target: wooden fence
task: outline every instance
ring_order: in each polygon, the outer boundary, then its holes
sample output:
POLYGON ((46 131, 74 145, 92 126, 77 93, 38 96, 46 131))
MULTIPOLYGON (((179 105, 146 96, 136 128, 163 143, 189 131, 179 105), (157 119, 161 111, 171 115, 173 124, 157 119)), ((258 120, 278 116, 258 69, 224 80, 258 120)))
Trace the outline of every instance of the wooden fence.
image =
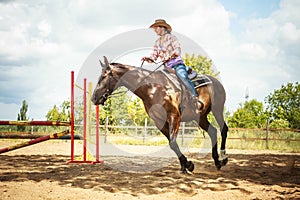
MULTIPOLYGON (((265 148, 269 150, 269 141, 295 142, 300 144, 300 129, 273 129, 271 128, 266 128, 229 128, 228 136, 227 139, 230 140, 256 141, 265 141, 265 148), (286 136, 289 132, 288 137, 286 136)), ((108 137, 114 135, 133 135, 141 137, 145 141, 149 138, 153 137, 153 135, 161 135, 159 130, 154 126, 147 126, 145 122, 145 126, 118 126, 104 125, 100 126, 101 130, 101 134, 104 138, 104 142, 106 142, 108 137)), ((204 139, 207 137, 204 131, 194 126, 187 126, 183 122, 180 127, 178 135, 178 139, 180 139, 182 144, 187 140, 191 140, 191 138, 198 139, 204 139)))

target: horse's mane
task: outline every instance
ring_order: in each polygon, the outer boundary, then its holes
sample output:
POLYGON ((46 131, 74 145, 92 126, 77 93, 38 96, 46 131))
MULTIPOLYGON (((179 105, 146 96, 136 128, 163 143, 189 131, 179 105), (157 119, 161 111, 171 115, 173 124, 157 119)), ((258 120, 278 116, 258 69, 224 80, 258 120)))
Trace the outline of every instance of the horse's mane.
POLYGON ((125 64, 117 63, 114 62, 109 64, 119 68, 125 68, 123 69, 132 68, 137 68, 137 67, 125 64))
POLYGON ((121 69, 129 69, 129 68, 134 70, 138 70, 151 72, 151 70, 145 69, 143 68, 130 65, 118 63, 112 62, 114 63, 110 63, 110 65, 112 65, 121 69))

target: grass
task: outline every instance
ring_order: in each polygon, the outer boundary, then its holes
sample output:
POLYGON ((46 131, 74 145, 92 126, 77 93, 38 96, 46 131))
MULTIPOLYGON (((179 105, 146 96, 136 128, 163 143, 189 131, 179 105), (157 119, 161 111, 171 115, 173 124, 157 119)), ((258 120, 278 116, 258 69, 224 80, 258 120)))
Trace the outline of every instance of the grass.
MULTIPOLYGON (((237 149, 260 150, 277 150, 285 152, 300 152, 300 135, 298 132, 280 131, 273 131, 269 133, 268 149, 267 146, 266 135, 266 131, 256 130, 240 130, 238 131, 232 131, 228 132, 228 138, 226 144, 226 149, 237 149)), ((146 137, 144 140, 143 137, 139 137, 124 135, 109 135, 108 139, 112 144, 135 145, 162 146, 168 145, 168 141, 164 135, 146 137)), ((200 148, 204 146, 211 149, 209 135, 208 137, 207 133, 204 140, 203 135, 198 133, 197 135, 185 135, 183 142, 181 135, 178 135, 177 139, 178 145, 191 148, 200 148)), ((221 141, 220 135, 218 135, 218 145, 220 145, 221 141)))
POLYGON ((156 146, 164 146, 168 145, 168 140, 163 136, 159 136, 150 138, 146 138, 144 141, 142 137, 135 137, 123 135, 119 136, 110 135, 108 138, 109 142, 114 144, 127 145, 137 145, 156 146))
MULTIPOLYGON (((231 129, 228 133, 228 138, 226 144, 226 149, 237 149, 260 150, 264 150, 268 149, 273 150, 277 150, 285 152, 300 152, 300 133, 291 131, 282 130, 269 132, 269 140, 267 145, 266 136, 266 130, 250 130, 252 129, 244 130, 237 130, 231 129)), ((137 132, 133 129, 123 129, 119 131, 119 134, 108 134, 107 138, 109 142, 114 144, 131 145, 165 146, 168 145, 168 141, 157 129, 151 130, 147 130, 147 135, 144 139, 142 129, 137 132)), ((184 136, 183 142, 182 139, 181 130, 178 135, 177 141, 180 146, 192 148, 199 148, 203 147, 210 148, 210 141, 209 137, 206 133, 204 139, 202 131, 188 130, 184 136)), ((42 128, 38 127, 33 131, 58 132, 65 129, 65 127, 44 127, 42 128)), ((83 133, 81 129, 77 127, 76 134, 83 133)), ((220 134, 218 137, 218 144, 220 147, 221 139, 220 134)), ((2 127, 2 130, 9 131, 9 129, 5 129, 5 127, 2 127)), ((103 134, 106 131, 102 129, 100 132, 103 134)))

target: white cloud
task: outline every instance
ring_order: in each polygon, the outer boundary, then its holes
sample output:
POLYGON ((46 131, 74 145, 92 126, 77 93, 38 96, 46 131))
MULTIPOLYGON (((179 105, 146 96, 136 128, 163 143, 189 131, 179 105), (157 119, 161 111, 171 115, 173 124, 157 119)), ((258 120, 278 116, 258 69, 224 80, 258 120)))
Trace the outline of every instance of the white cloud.
POLYGON ((43 37, 45 37, 49 36, 49 35, 51 32, 51 25, 44 20, 45 21, 40 22, 38 25, 39 34, 43 37))
POLYGON ((241 55, 245 55, 247 58, 252 59, 262 59, 266 57, 267 53, 264 49, 263 46, 257 43, 243 43, 238 46, 238 51, 241 55))
POLYGON ((174 31, 185 35, 198 43, 208 54, 212 59, 221 73, 221 77, 227 91, 228 98, 227 103, 232 111, 243 99, 246 86, 250 91, 250 98, 256 98, 260 100, 282 84, 289 81, 299 80, 300 36, 300 30, 299 1, 281 1, 280 9, 263 18, 251 18, 247 20, 240 20, 245 28, 237 35, 230 30, 230 19, 239 17, 237 13, 229 12, 216 0, 207 0, 200 2, 193 0, 188 0, 183 3, 179 0, 171 1, 154 0, 151 4, 136 0, 124 1, 95 1, 74 0, 68 1, 27 2, 15 1, 0 3, 0 71, 0 116, 4 117, 3 110, 9 113, 18 113, 19 105, 24 98, 28 101, 31 114, 34 119, 43 118, 48 110, 55 104, 59 105, 64 100, 69 97, 69 75, 72 68, 77 72, 90 53, 99 45, 117 34, 139 28, 146 28, 157 18, 165 18, 173 27, 174 31))

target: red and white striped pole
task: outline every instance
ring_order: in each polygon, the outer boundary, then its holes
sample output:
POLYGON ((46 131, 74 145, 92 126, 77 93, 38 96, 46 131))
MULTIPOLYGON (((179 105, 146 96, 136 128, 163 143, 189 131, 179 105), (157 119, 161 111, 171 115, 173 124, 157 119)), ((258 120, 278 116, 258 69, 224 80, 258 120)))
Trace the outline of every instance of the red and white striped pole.
POLYGON ((56 133, 40 137, 32 140, 17 144, 8 147, 2 148, 0 150, 0 154, 3 153, 17 149, 21 148, 35 144, 51 139, 57 139, 67 134, 69 134, 69 131, 65 131, 57 133, 56 133))
POLYGON ((71 134, 70 132, 71 136, 71 161, 74 161, 74 71, 71 71, 71 102, 70 100, 71 112, 70 120, 71 128, 71 134))

